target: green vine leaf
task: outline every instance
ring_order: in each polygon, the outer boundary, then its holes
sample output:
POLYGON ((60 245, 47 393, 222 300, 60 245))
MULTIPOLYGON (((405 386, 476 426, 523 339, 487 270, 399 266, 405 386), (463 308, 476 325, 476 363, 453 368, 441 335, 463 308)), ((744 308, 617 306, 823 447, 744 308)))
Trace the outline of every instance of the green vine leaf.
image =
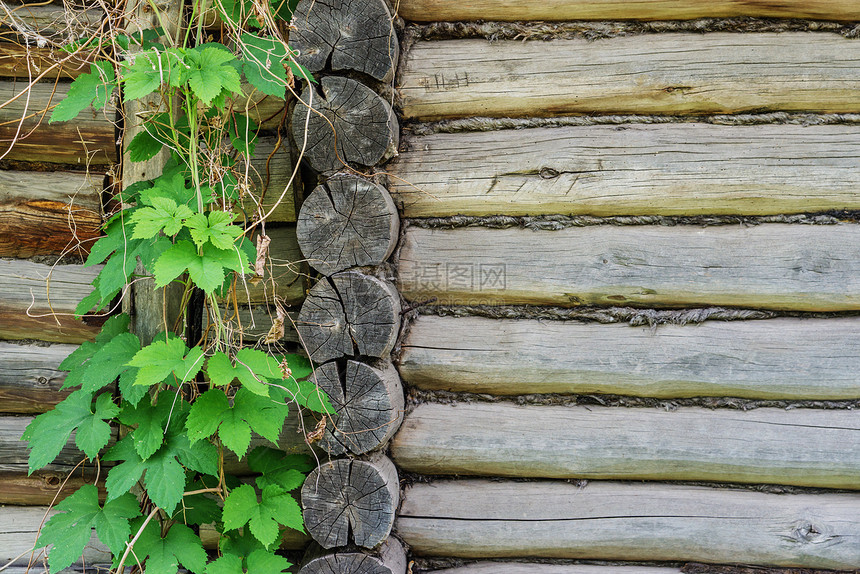
POLYGON ((72 120, 79 115, 81 111, 92 105, 94 109, 99 110, 104 108, 116 86, 116 79, 113 65, 106 61, 102 61, 91 64, 90 73, 82 74, 71 83, 66 97, 56 105, 52 112, 49 123, 72 120))
POLYGON ((269 485, 275 485, 286 491, 291 491, 301 487, 304 482, 307 472, 313 469, 312 459, 304 455, 285 455, 282 451, 262 446, 254 449, 248 456, 248 464, 251 470, 262 475, 255 480, 258 488, 262 489, 269 485))
POLYGON ((139 368, 135 381, 135 385, 145 385, 150 386, 165 381, 172 373, 176 378, 177 382, 183 383, 193 379, 200 371, 203 365, 203 350, 198 345, 189 350, 182 340, 174 336, 164 340, 159 339, 137 352, 131 361, 127 365, 139 368))
POLYGON ((263 489, 259 503, 254 487, 246 484, 234 489, 226 499, 224 503, 223 517, 225 530, 234 530, 248 524, 254 537, 267 548, 272 546, 278 538, 279 523, 304 533, 301 509, 295 499, 287 492, 276 486, 270 485, 263 489))
POLYGON ((29 441, 30 454, 28 463, 30 474, 50 463, 55 459, 70 438, 72 432, 77 429, 76 444, 90 459, 94 459, 100 450, 108 444, 111 433, 110 426, 104 421, 117 415, 120 410, 112 403, 110 393, 101 394, 96 402, 95 411, 91 410, 93 394, 79 390, 72 393, 52 410, 35 417, 26 428, 21 440, 29 441))
POLYGON ((131 162, 136 163, 146 161, 154 157, 160 152, 164 144, 160 141, 151 133, 149 128, 138 133, 129 143, 126 149, 128 153, 128 158, 131 162))
POLYGON ((164 287, 187 270, 192 281, 207 294, 211 294, 224 283, 226 273, 225 269, 229 269, 243 273, 249 271, 248 260, 244 252, 235 248, 228 250, 219 249, 210 244, 204 246, 201 255, 191 241, 181 240, 161 255, 155 265, 155 278, 157 287, 164 287))
POLYGON ((275 380, 280 381, 282 377, 278 361, 260 350, 244 348, 236 353, 236 367, 232 364, 227 356, 221 352, 217 352, 207 361, 207 374, 211 382, 218 387, 230 384, 233 380, 238 379, 244 387, 253 393, 268 398, 269 396, 269 381, 275 380))
POLYGON ((253 550, 244 561, 241 556, 234 554, 226 554, 209 564, 206 570, 206 574, 281 574, 292 565, 289 561, 268 551, 261 549, 253 550))
POLYGON ((179 87, 186 79, 186 67, 182 57, 182 51, 175 49, 170 49, 162 51, 155 47, 149 50, 135 54, 132 62, 123 62, 123 101, 138 100, 147 96, 158 89, 163 84, 173 87, 179 87))
POLYGON ((50 572, 54 574, 74 563, 82 554, 91 537, 92 528, 96 529, 99 540, 103 543, 115 554, 122 552, 125 543, 131 535, 129 520, 140 515, 139 507, 135 497, 127 493, 103 506, 99 506, 97 486, 86 484, 58 504, 56 508, 60 513, 52 517, 42 529, 36 547, 54 545, 49 554, 50 572))
POLYGON ((231 250, 236 239, 244 233, 241 227, 232 224, 234 214, 222 211, 213 211, 206 215, 198 213, 188 218, 186 223, 190 231, 192 239, 198 248, 209 242, 217 248, 224 250, 231 250))
POLYGON ((288 81, 283 61, 288 57, 289 49, 283 41, 271 38, 264 38, 254 34, 244 33, 241 36, 241 46, 244 58, 243 70, 249 83, 264 94, 284 100, 288 81))
POLYGON ((250 445, 252 430, 276 445, 289 409, 287 405, 254 394, 242 387, 235 393, 232 406, 223 391, 215 389, 208 391, 198 398, 192 406, 185 424, 192 442, 208 438, 217 431, 222 443, 240 458, 244 457, 250 445))
POLYGON ((200 538, 187 526, 180 524, 174 524, 163 538, 160 534, 160 528, 156 522, 150 522, 134 546, 135 555, 140 561, 147 557, 146 572, 153 574, 177 574, 180 564, 195 574, 203 574, 206 568, 207 555, 200 538))
POLYGON ((133 239, 151 239, 163 231, 168 236, 176 235, 183 226, 184 220, 191 217, 193 213, 191 209, 185 205, 178 205, 174 200, 169 198, 156 197, 151 199, 151 207, 143 207, 135 211, 128 222, 134 225, 133 239))
POLYGON ((212 104, 212 100, 224 90, 235 93, 241 92, 241 86, 239 73, 230 63, 236 60, 235 55, 228 51, 224 46, 208 44, 200 46, 186 52, 186 61, 190 69, 188 73, 188 84, 194 94, 204 105, 208 106, 212 104))

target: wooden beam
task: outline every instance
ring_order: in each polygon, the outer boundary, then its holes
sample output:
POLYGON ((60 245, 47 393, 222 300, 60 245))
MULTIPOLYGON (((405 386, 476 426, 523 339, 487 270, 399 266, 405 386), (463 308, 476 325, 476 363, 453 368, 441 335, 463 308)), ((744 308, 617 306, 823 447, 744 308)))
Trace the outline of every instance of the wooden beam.
MULTIPOLYGON (((10 562, 17 566, 26 566, 31 558, 31 552, 41 525, 57 512, 45 506, 3 506, 0 510, 4 519, 0 523, 0 564, 5 565, 10 562)), ((111 560, 111 555, 108 549, 98 539, 94 530, 90 540, 84 549, 82 558, 92 572, 93 565, 100 564, 109 564, 111 560)), ((47 553, 44 548, 35 552, 31 573, 43 572, 43 566, 47 553)))
POLYGON ((60 363, 78 347, 71 345, 52 345, 47 347, 0 342, 0 411, 7 413, 37 413, 46 412, 68 395, 70 391, 59 391, 67 373, 58 369, 60 363))
POLYGON ((694 326, 662 325, 656 328, 563 321, 520 320, 499 320, 471 317, 462 318, 419 316, 411 326, 402 348, 399 370, 405 382, 422 389, 506 395, 520 395, 537 393, 614 394, 665 398, 708 396, 783 399, 847 400, 857 398, 860 381, 860 324, 857 318, 813 319, 782 318, 762 321, 707 322, 694 326))
POLYGON ((553 0, 472 0, 465 2, 454 0, 401 0, 398 4, 398 15, 404 19, 420 22, 475 20, 515 21, 536 20, 554 21, 573 20, 678 20, 702 18, 761 17, 772 18, 801 18, 850 21, 860 19, 860 9, 854 1, 847 0, 718 0, 711 2, 703 2, 695 0, 553 0))
POLYGON ((860 153, 860 127, 776 125, 728 126, 693 124, 646 124, 604 125, 461 133, 443 133, 408 138, 404 150, 388 167, 391 193, 407 218, 458 215, 541 215, 560 214, 606 216, 627 215, 783 214, 860 208, 855 186, 860 170, 855 159, 860 153))
MULTIPOLYGON (((49 471, 40 470, 31 475, 11 473, 0 473, 0 504, 33 505, 49 505, 59 501, 72 494, 85 484, 92 484, 94 480, 94 474, 83 477, 79 473, 70 477, 65 472, 49 471)), ((98 484, 101 498, 105 499, 106 493, 103 481, 98 484)))
POLYGON ((83 73, 88 73, 95 55, 94 51, 74 55, 62 54, 52 48, 40 48, 33 46, 28 46, 13 42, 3 41, 0 44, 0 77, 7 78, 19 78, 25 80, 29 80, 47 72, 44 79, 65 78, 74 78, 83 73), (51 71, 47 71, 56 61, 68 58, 62 66, 56 68, 51 71))
MULTIPOLYGON (((86 8, 70 5, 38 3, 15 2, 16 5, 0 11, 0 19, 2 19, 2 28, 15 32, 32 40, 38 40, 37 33, 46 36, 55 42, 64 43, 96 33, 105 15, 103 10, 96 8, 86 8)), ((9 32, 3 34, 8 36, 9 32)))
MULTIPOLYGON (((0 473, 14 473, 27 475, 27 462, 29 455, 28 442, 20 440, 24 430, 34 417, 28 416, 7 416, 0 416, 0 473)), ((86 457, 74 444, 74 435, 72 437, 53 462, 45 466, 42 470, 47 471, 66 472, 70 471, 86 457)), ((88 468, 92 465, 88 464, 88 468)))
POLYGON ((93 241, 99 236, 102 220, 101 197, 104 175, 72 172, 46 172, 0 171, 0 256, 25 258, 42 255, 59 255, 69 252, 80 255, 88 253, 93 241))
POLYGON ((640 35, 591 41, 586 39, 556 40, 551 42, 489 41, 479 39, 421 42, 412 47, 400 78, 401 107, 405 118, 428 120, 469 116, 546 116, 587 113, 610 114, 702 114, 768 110, 847 113, 860 111, 860 44, 835 34, 781 33, 716 33, 701 35, 669 33, 657 35, 640 35))
POLYGON ((392 457, 400 469, 425 474, 470 474, 475 475, 556 478, 597 478, 631 480, 686 480, 781 484, 819 487, 860 489, 860 415, 856 411, 799 409, 789 411, 767 408, 748 411, 683 408, 673 412, 658 409, 567 406, 518 406, 508 403, 455 403, 450 405, 423 403, 407 415, 391 446, 392 457))
MULTIPOLYGON (((69 84, 56 84, 48 82, 33 85, 30 90, 29 102, 26 93, 0 109, 0 154, 5 154, 2 159, 88 166, 111 164, 117 160, 115 129, 116 110, 111 104, 104 110, 85 109, 75 120, 48 124, 50 109, 66 96, 69 84), (6 152, 14 141, 10 151, 6 152)), ((27 84, 4 81, 0 83, 0 101, 8 101, 22 93, 27 84)))
POLYGON ((757 492, 676 485, 603 483, 573 484, 565 482, 525 482, 462 480, 408 486, 396 525, 397 532, 415 554, 477 558, 529 557, 616 560, 692 561, 853 570, 860 562, 860 498, 853 494, 780 495, 757 492))
MULTIPOLYGON (((307 287, 308 269, 298 244, 295 225, 279 227, 268 227, 266 233, 271 240, 268 249, 271 264, 266 266, 263 280, 255 284, 237 285, 237 299, 240 304, 262 304, 276 296, 286 305, 300 304, 304 299, 307 287)), ((256 235, 250 240, 255 241, 256 235)))
POLYGON ((0 260, 0 339, 34 339, 53 342, 76 343, 92 339, 100 330, 100 323, 97 318, 78 320, 73 318, 74 310, 80 300, 92 291, 91 283, 100 270, 101 266, 85 268, 81 265, 63 265, 53 266, 22 260, 0 260))
POLYGON ((491 562, 487 561, 474 563, 463 566, 433 571, 433 574, 495 574, 501 572, 508 574, 681 574, 681 568, 661 567, 609 565, 572 564, 549 564, 518 562, 491 562))
POLYGON ((408 228, 401 245, 399 260, 400 291, 408 300, 424 300, 433 297, 442 304, 548 304, 568 306, 591 305, 623 305, 661 307, 717 305, 812 311, 860 310, 860 225, 808 226, 769 224, 754 227, 722 226, 705 228, 690 226, 595 226, 546 231, 523 229, 460 228, 451 230, 408 228))
MULTIPOLYGON (((260 207, 248 196, 242 202, 237 221, 254 220, 261 209, 264 215, 271 213, 266 220, 266 223, 295 222, 297 217, 296 198, 301 187, 300 174, 292 181, 294 166, 289 147, 289 141, 281 140, 276 136, 262 136, 258 140, 254 154, 250 162, 248 174, 253 187, 252 193, 255 198, 263 197, 260 207)), ((245 164, 241 162, 236 169, 244 175, 245 164)))

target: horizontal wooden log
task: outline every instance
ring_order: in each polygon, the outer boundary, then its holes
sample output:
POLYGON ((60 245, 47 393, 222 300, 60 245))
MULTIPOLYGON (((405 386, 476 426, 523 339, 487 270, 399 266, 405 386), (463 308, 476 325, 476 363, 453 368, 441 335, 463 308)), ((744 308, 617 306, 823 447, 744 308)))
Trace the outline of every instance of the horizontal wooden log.
POLYGON ((684 114, 730 113, 757 110, 835 112, 857 112, 860 108, 860 44, 835 34, 779 33, 732 34, 722 33, 699 35, 669 33, 657 35, 641 35, 592 41, 579 39, 544 42, 501 41, 494 42, 478 39, 420 42, 411 49, 400 79, 401 106, 405 117, 425 120, 471 116, 536 116, 589 113, 684 114))
POLYGON ((234 112, 248 116, 263 130, 277 130, 284 121, 286 113, 286 105, 284 100, 270 96, 258 91, 249 84, 242 84, 243 95, 235 97, 230 100, 234 112))
MULTIPOLYGON (((31 475, 10 473, 0 473, 0 504, 31 505, 50 505, 72 494, 85 484, 92 484, 94 480, 93 476, 81 477, 79 473, 69 478, 68 473, 53 471, 37 471, 31 475)), ((103 482, 98 485, 102 499, 106 494, 103 482)))
POLYGON ((98 322, 87 319, 83 321, 75 320, 73 316, 74 310, 79 301, 92 291, 91 282, 100 270, 99 266, 86 268, 81 265, 63 265, 53 266, 21 260, 0 260, 0 339, 35 339, 54 342, 77 343, 91 339, 101 330, 98 322))
POLYGON ((2 171, 0 175, 0 256, 25 258, 40 255, 59 255, 68 252, 75 254, 86 254, 95 238, 99 237, 102 220, 101 195, 103 188, 103 174, 48 172, 2 171))
MULTIPOLYGON (((111 104, 104 110, 85 109, 75 120, 49 124, 50 111, 44 112, 65 98, 69 84, 55 84, 49 82, 35 84, 30 90, 29 101, 26 94, 21 95, 0 110, 0 152, 8 160, 30 161, 85 166, 105 165, 117 161, 115 128, 116 110, 111 104)), ((20 95, 27 84, 0 81, 0 101, 5 102, 20 95)))
POLYGON ((0 412, 11 413, 38 413, 47 411, 67 396, 69 392, 60 390, 67 373, 58 369, 60 363, 78 347, 71 345, 53 345, 48 347, 0 342, 0 412))
POLYGON ((679 574, 683 571, 679 568, 663 567, 604 565, 576 564, 550 564, 519 562, 479 562, 463 566, 433 571, 433 574, 495 574, 503 572, 505 574, 679 574))
MULTIPOLYGON (((241 209, 237 209, 239 220, 255 220, 260 215, 268 215, 266 223, 295 222, 297 215, 296 201, 297 189, 301 188, 298 174, 293 181, 294 165, 287 141, 281 140, 279 145, 277 136, 262 136, 258 140, 254 154, 250 162, 248 173, 252 187, 251 193, 258 201, 261 195, 262 199, 258 206, 256 201, 247 196, 241 203, 241 209)), ((236 169, 241 174, 245 174, 245 163, 239 163, 236 169)))
MULTIPOLYGON (((45 506, 2 506, 0 512, 0 565, 5 565, 10 562, 17 566, 26 566, 31 560, 31 551, 37 538, 41 524, 57 512, 45 506)), ((90 541, 84 549, 83 560, 92 571, 95 564, 108 564, 112 561, 110 551, 98 540, 94 530, 90 541)), ((29 573, 39 573, 43 572, 46 551, 42 548, 32 554, 33 567, 29 573)))
MULTIPOLYGON (((28 443, 21 440, 21 436, 33 417, 29 416, 11 416, 5 415, 0 417, 0 473, 20 474, 26 475, 28 471, 27 462, 29 455, 28 443)), ((85 455, 74 445, 74 433, 52 463, 45 466, 42 470, 50 472, 68 472, 85 459, 85 455)), ((92 467, 92 463, 86 463, 85 467, 88 471, 92 467)))
POLYGON ((49 38, 53 41, 60 44, 72 41, 96 32, 105 15, 104 11, 94 7, 86 8, 71 5, 36 3, 15 2, 0 11, 1 24, 4 29, 17 32, 21 36, 36 43, 40 36, 49 38))
POLYGON ((399 501, 400 492, 397 471, 393 463, 386 456, 377 454, 368 460, 337 459, 323 464, 309 474, 302 488, 301 497, 305 527, 316 542, 327 549, 352 543, 365 548, 374 548, 383 542, 391 531, 399 501))
POLYGON ((391 192, 407 218, 456 215, 537 215, 560 214, 607 216, 622 215, 779 214, 860 208, 854 186, 860 171, 854 158, 860 153, 860 129, 856 126, 806 126, 784 125, 728 126, 701 124, 632 124, 621 126, 587 126, 445 134, 413 137, 407 141, 406 149, 389 167, 391 192))
MULTIPOLYGON (((281 543, 279 548, 282 550, 302 550, 312 541, 307 534, 288 528, 281 533, 281 543)), ((199 534, 204 547, 208 550, 216 550, 220 539, 220 535, 213 525, 208 524, 199 526, 199 534)))
POLYGON ((274 305, 266 305, 250 306, 240 305, 237 313, 232 307, 222 319, 228 322, 229 327, 235 332, 242 330, 245 341, 270 340, 270 345, 279 342, 299 343, 299 338, 295 326, 298 316, 298 311, 287 312, 282 319, 279 318, 277 310, 274 305))
POLYGON ((543 231, 515 228, 506 229, 464 228, 450 230, 411 228, 405 234, 399 257, 400 292, 408 299, 423 301, 432 297, 443 304, 491 304, 622 305, 661 307, 716 305, 819 311, 860 310, 860 225, 846 225, 819 227, 770 224, 753 227, 636 226, 632 227, 599 226, 543 231))
POLYGON ((406 417, 392 444, 391 454, 400 469, 426 474, 450 474, 558 478, 597 478, 635 480, 691 480, 754 483, 860 489, 860 413, 854 411, 799 409, 789 411, 765 408, 745 411, 684 408, 671 412, 656 409, 567 406, 518 406, 506 403, 438 404, 421 404, 406 417))
POLYGON ((581 20, 677 20, 703 18, 753 17, 784 18, 802 18, 851 21, 860 19, 860 7, 850 0, 719 0, 712 2, 702 2, 695 0, 649 0, 645 1, 623 0, 548 0, 472 0, 465 2, 454 0, 402 0, 398 4, 398 15, 407 20, 422 22, 474 20, 505 21, 542 20, 548 21, 581 20))
POLYGON ((855 318, 831 319, 778 319, 759 321, 709 322, 690 326, 662 325, 657 328, 572 322, 419 316, 411 326, 403 346, 399 369, 405 382, 422 389, 511 395, 539 393, 614 394, 665 398, 711 396, 780 399, 848 400, 860 396, 860 322, 855 318))
POLYGON ((61 53, 51 48, 41 48, 3 41, 0 45, 0 77, 7 78, 20 78, 26 80, 33 79, 45 73, 44 78, 49 79, 58 78, 73 78, 83 73, 89 73, 94 52, 88 52, 77 54, 67 54, 61 53), (52 66, 62 59, 62 65, 56 67, 52 66))
MULTIPOLYGON (((268 260, 264 268, 265 272, 262 280, 255 283, 237 284, 237 301, 243 305, 264 303, 276 296, 286 305, 300 304, 304 299, 307 286, 307 267, 297 241, 295 224, 281 227, 267 227, 266 234, 271 241, 268 246, 268 260)), ((256 243, 256 234, 250 239, 256 243)))
MULTIPOLYGON (((616 560, 692 561, 853 570, 860 564, 860 498, 854 494, 780 495, 756 492, 673 485, 590 483, 584 486, 565 482, 522 482, 467 480, 414 485, 407 488, 396 526, 397 532, 414 553, 475 558, 529 557, 616 560)), ((579 573, 572 566, 564 572, 579 573)))

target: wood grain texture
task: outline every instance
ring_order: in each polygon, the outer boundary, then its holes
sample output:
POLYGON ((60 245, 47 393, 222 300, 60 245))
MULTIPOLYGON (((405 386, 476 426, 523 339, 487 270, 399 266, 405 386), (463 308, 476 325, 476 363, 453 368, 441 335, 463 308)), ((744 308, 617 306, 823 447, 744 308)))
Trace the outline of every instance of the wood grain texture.
POLYGON ((46 72, 45 79, 62 78, 74 78, 83 73, 88 73, 94 56, 93 52, 83 52, 79 54, 62 54, 50 48, 41 48, 5 41, 1 41, 0 46, 0 77, 7 78, 18 78, 30 80, 46 72), (57 60, 65 60, 61 66, 53 67, 57 60))
POLYGON ((860 322, 856 318, 804 319, 781 318, 761 321, 705 322, 699 325, 661 325, 655 329, 617 324, 580 323, 573 321, 498 320, 475 317, 461 318, 418 316, 401 346, 399 370, 405 382, 422 389, 511 395, 539 393, 614 394, 666 398, 710 396, 780 399, 846 400, 860 398, 860 322))
POLYGON ((805 126, 785 125, 723 126, 704 124, 629 124, 621 126, 586 126, 463 133, 442 133, 406 139, 406 149, 388 167, 391 193, 407 218, 457 215, 543 215, 560 214, 604 216, 625 215, 778 214, 860 208, 854 186, 860 174, 855 158, 860 154, 860 129, 856 126, 805 126))
POLYGON ((389 362, 376 368, 361 362, 349 360, 343 366, 334 361, 325 364, 316 369, 311 378, 328 396, 335 411, 331 417, 321 444, 330 453, 336 456, 347 453, 363 454, 384 446, 400 426, 403 418, 404 402, 403 390, 398 373, 389 362))
MULTIPOLYGON (((44 111, 55 105, 65 97, 69 84, 48 82, 35 84, 30 90, 29 102, 25 93, 0 110, 0 153, 4 153, 11 147, 3 159, 84 166, 106 165, 117 161, 115 130, 116 110, 111 104, 104 110, 86 109, 73 121, 48 124, 49 113, 44 111)), ((0 101, 6 102, 22 93, 27 83, 0 82, 0 101)))
POLYGON ((388 356, 395 344, 400 325, 400 301, 396 289, 390 284, 375 277, 355 271, 346 271, 321 280, 311 289, 301 309, 297 323, 297 329, 301 340, 309 356, 316 362, 320 363, 346 356, 383 358, 388 356))
POLYGON ((395 530, 414 553, 475 558, 530 557, 623 560, 691 561, 855 570, 860 562, 860 498, 854 494, 777 495, 748 491, 704 488, 696 486, 627 484, 591 482, 584 486, 562 482, 522 482, 466 480, 413 485, 407 488, 395 530))
POLYGON ((850 0, 720 0, 710 2, 691 0, 511 0, 470 0, 466 2, 455 0, 401 0, 398 4, 398 15, 405 19, 420 22, 473 20, 504 21, 545 20, 677 20, 703 18, 753 17, 822 19, 831 20, 860 20, 860 7, 850 0))
MULTIPOLYGON (((68 478, 68 473, 39 470, 30 475, 10 473, 0 473, 0 504, 33 505, 49 505, 55 502, 55 496, 57 502, 77 491, 82 485, 94 483, 94 474, 84 478, 77 474, 68 478)), ((101 499, 105 499, 106 493, 103 482, 98 484, 101 499)))
POLYGON ((682 570, 678 568, 662 567, 636 566, 573 564, 567 565, 518 562, 487 562, 475 562, 464 566, 433 571, 433 574, 681 574, 682 570))
POLYGON ((348 78, 329 76, 321 79, 319 83, 320 91, 307 86, 303 91, 301 99, 294 108, 291 125, 293 139, 307 165, 318 172, 330 173, 351 165, 370 167, 384 162, 395 154, 399 141, 399 123, 389 103, 364 84, 348 78))
POLYGON ((100 331, 100 325, 89 319, 75 320, 73 316, 74 310, 79 301, 92 291, 91 283, 100 270, 101 266, 85 268, 81 265, 65 265, 53 266, 22 260, 0 260, 0 332, 0 339, 34 339, 53 342, 76 343, 91 339, 100 331))
MULTIPOLYGON (((20 439, 26 427, 34 417, 28 416, 15 416, 5 415, 0 417, 0 473, 14 473, 27 475, 27 462, 29 455, 28 443, 20 439)), ((52 463, 45 466, 42 470, 49 471, 66 472, 70 471, 86 457, 74 444, 74 433, 71 438, 52 463)), ((93 465, 87 464, 87 471, 93 465)))
POLYGON ((24 258, 40 255, 59 255, 68 251, 75 254, 86 254, 95 239, 99 236, 102 219, 101 199, 103 174, 48 172, 0 171, 0 256, 24 258), (74 248, 81 241, 81 249, 74 248))
POLYGON ((688 114, 727 113, 770 110, 832 112, 856 112, 860 107, 860 44, 834 34, 782 33, 729 34, 723 33, 696 35, 671 33, 612 38, 592 41, 580 39, 545 42, 500 41, 492 42, 478 39, 420 42, 410 50, 400 80, 400 101, 405 118, 427 120, 471 116, 545 116, 587 113, 688 114))
MULTIPOLYGON (((300 304, 304 299, 307 286, 307 267, 297 241, 295 224, 278 227, 267 227, 266 234, 272 240, 267 249, 269 260, 264 268, 265 272, 263 279, 255 284, 249 282, 245 284, 237 283, 237 299, 240 304, 251 305, 260 304, 277 297, 283 304, 290 305, 300 304)), ((256 242, 256 234, 250 240, 256 242)))
POLYGON ((393 25, 392 15, 385 0, 301 0, 297 5, 292 19, 300 24, 290 35, 290 46, 299 52, 296 60, 312 72, 318 72, 327 67, 336 72, 356 71, 364 73, 380 81, 389 82, 393 77, 399 55, 399 43, 393 25))
POLYGON ((302 488, 301 497, 305 527, 316 542, 327 549, 352 543, 365 548, 374 548, 383 542, 390 534, 399 500, 399 485, 397 471, 393 463, 383 455, 376 455, 367 460, 339 459, 324 463, 309 474, 302 488))
MULTIPOLYGON (((294 165, 287 141, 281 140, 276 136, 262 136, 258 139, 254 155, 249 163, 247 172, 252 186, 252 194, 258 201, 248 196, 241 202, 241 209, 237 209, 238 215, 237 221, 249 220, 258 220, 260 215, 268 215, 266 223, 296 222, 297 213, 296 200, 297 192, 301 187, 298 176, 292 181, 294 165)), ((236 168, 238 174, 245 175, 245 162, 240 162, 236 168)))
POLYGON ((77 347, 73 345, 52 345, 47 347, 0 342, 0 412, 11 413, 39 413, 47 411, 67 396, 69 392, 60 390, 67 373, 58 369, 60 363, 77 347))
MULTIPOLYGON (((96 32, 105 15, 104 11, 94 7, 84 8, 79 5, 72 5, 21 2, 14 2, 6 9, 0 10, 0 17, 3 30, 13 30, 28 36, 32 40, 38 40, 37 34, 50 36, 52 40, 62 43, 83 37, 96 32)), ((9 32, 3 34, 8 37, 9 32)))
POLYGON ((426 474, 460 474, 554 478, 595 478, 634 480, 692 480, 775 484, 860 489, 860 413, 848 410, 784 410, 764 408, 747 411, 683 408, 673 412, 654 409, 569 406, 518 406, 508 403, 456 403, 448 405, 426 403, 409 412, 392 443, 391 454, 399 469, 426 474))
POLYGON ((432 297, 442 304, 490 304, 623 305, 657 307, 716 305, 819 311, 857 310, 860 306, 860 225, 808 226, 769 224, 754 227, 638 226, 595 226, 547 231, 520 229, 459 228, 451 230, 411 228, 406 231, 399 254, 399 288, 405 298, 422 301, 432 297))
MULTIPOLYGON (((32 557, 30 552, 38 536, 39 528, 46 516, 49 518, 57 513, 46 506, 1 506, 0 511, 0 564, 4 565, 10 562, 18 566, 26 566, 32 557)), ((96 564, 109 564, 111 560, 111 554, 104 544, 100 544, 94 530, 90 540, 84 550, 83 559, 89 568, 90 573, 96 564)), ((47 554, 44 548, 35 552, 33 556, 33 566, 30 570, 30 574, 40 573, 46 571, 43 566, 47 554)))
POLYGON ((298 574, 407 574, 407 556, 401 543, 395 537, 389 537, 382 544, 378 556, 355 552, 342 552, 324 555, 308 560, 300 570, 298 574))
POLYGON ((365 179, 349 175, 329 178, 324 184, 317 187, 303 202, 297 225, 299 244, 310 265, 326 276, 351 267, 380 265, 392 254, 398 239, 399 221, 397 209, 385 188, 365 179))

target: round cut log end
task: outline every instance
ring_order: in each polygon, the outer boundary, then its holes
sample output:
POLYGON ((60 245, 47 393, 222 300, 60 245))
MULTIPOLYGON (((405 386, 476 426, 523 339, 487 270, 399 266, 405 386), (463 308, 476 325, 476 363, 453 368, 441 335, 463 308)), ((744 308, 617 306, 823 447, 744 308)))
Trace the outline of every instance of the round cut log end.
POLYGON ((351 267, 378 265, 384 262, 391 254, 396 244, 399 230, 399 220, 396 207, 388 192, 381 186, 356 176, 346 175, 329 179, 326 183, 317 187, 304 201, 297 221, 297 233, 299 245, 305 257, 313 267, 328 276, 351 267))
POLYGON ((399 500, 399 487, 396 469, 391 461, 381 454, 367 461, 342 459, 325 463, 309 474, 302 488, 302 501, 305 526, 312 538, 324 548, 331 548, 352 543, 365 548, 374 548, 380 545, 390 534, 399 500))
POLYGON ((315 371, 316 381, 329 397, 336 412, 321 444, 330 453, 335 456, 347 453, 362 454, 375 450, 386 444, 399 427, 403 419, 404 399, 402 387, 398 374, 392 365, 388 364, 381 370, 360 362, 349 360, 344 367, 340 367, 334 362, 326 363, 315 371))
POLYGON ((309 85, 303 90, 301 99, 294 108, 291 126, 293 138, 305 161, 311 168, 321 173, 330 173, 347 166, 370 167, 382 163, 395 154, 399 140, 399 125, 390 104, 365 85, 350 78, 331 76, 320 79, 321 94, 309 85))
POLYGON ((300 23, 299 28, 290 34, 290 45, 300 52, 297 61, 313 72, 323 70, 328 65, 333 72, 351 70, 366 74, 385 83, 392 79, 399 55, 399 44, 392 22, 392 16, 384 0, 302 0, 298 3, 292 21, 300 23))
POLYGON ((301 340, 310 356, 316 362, 322 363, 342 357, 362 357, 386 358, 395 344, 400 325, 400 298, 393 286, 375 277, 352 271, 336 274, 317 283, 310 291, 301 309, 297 326, 301 340))

